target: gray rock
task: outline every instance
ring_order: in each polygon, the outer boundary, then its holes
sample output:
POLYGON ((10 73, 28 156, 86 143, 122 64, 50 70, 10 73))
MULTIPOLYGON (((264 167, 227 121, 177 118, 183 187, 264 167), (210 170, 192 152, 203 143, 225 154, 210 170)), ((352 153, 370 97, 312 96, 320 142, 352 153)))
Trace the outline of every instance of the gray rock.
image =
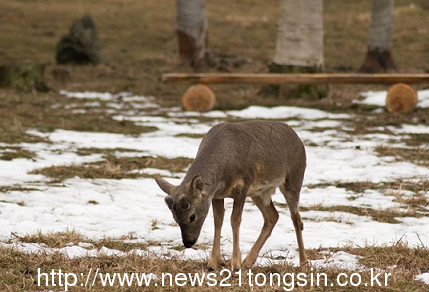
POLYGON ((68 35, 63 36, 57 45, 56 52, 56 59, 59 64, 91 64, 108 63, 105 57, 101 52, 100 45, 97 36, 96 28, 91 16, 87 15, 73 24, 68 35))

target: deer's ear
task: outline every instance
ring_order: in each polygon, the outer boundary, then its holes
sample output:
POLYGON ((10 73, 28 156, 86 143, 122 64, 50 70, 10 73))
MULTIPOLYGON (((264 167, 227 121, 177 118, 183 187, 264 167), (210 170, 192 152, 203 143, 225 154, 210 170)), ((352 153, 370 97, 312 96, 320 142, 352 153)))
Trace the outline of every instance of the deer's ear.
POLYGON ((175 186, 171 184, 162 178, 158 175, 155 175, 154 177, 156 182, 158 185, 166 194, 171 195, 172 190, 174 187, 175 186))
POLYGON ((201 178, 200 176, 195 176, 192 180, 191 186, 192 188, 192 195, 194 199, 199 197, 200 196, 202 192, 204 187, 204 183, 201 178))
POLYGON ((173 210, 173 206, 174 202, 173 198, 170 196, 166 196, 164 199, 167 205, 170 210, 173 210))

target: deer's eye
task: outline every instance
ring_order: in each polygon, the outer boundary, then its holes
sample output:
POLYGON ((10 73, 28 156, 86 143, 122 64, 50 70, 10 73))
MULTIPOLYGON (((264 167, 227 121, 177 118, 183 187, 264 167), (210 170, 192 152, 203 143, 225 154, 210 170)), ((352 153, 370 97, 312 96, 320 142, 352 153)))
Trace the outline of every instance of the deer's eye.
POLYGON ((196 215, 194 214, 193 213, 190 217, 190 221, 191 223, 196 219, 196 215))

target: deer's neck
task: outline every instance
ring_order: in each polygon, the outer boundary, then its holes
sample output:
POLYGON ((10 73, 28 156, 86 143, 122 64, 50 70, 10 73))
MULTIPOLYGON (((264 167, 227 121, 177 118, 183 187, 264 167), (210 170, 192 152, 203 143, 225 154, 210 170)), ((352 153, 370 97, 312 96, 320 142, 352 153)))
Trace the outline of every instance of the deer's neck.
POLYGON ((225 186, 225 182, 223 180, 223 169, 219 169, 219 161, 211 163, 209 161, 205 161, 202 163, 195 161, 194 162, 189 169, 185 177, 184 181, 192 181, 193 177, 199 175, 204 183, 204 191, 208 194, 210 198, 214 197, 216 193, 223 190, 225 186))

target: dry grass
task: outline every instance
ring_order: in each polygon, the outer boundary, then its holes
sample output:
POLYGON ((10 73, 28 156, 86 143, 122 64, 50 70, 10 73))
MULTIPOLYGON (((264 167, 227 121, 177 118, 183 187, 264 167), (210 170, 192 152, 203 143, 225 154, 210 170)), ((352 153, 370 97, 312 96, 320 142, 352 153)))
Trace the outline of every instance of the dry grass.
MULTIPOLYGON (((429 252, 427 248, 411 248, 399 240, 396 244, 388 247, 350 247, 308 250, 308 255, 313 259, 324 259, 323 254, 341 251, 360 256, 360 261, 367 269, 359 272, 352 272, 335 267, 325 268, 318 268, 307 266, 299 268, 284 264, 273 264, 262 267, 254 267, 250 270, 253 274, 252 282, 253 286, 249 286, 248 270, 244 269, 241 273, 242 277, 241 284, 237 273, 231 271, 231 277, 227 278, 230 272, 224 271, 215 271, 217 284, 212 287, 208 287, 207 283, 202 287, 192 286, 189 282, 182 287, 173 283, 173 287, 162 287, 162 273, 170 273, 173 278, 180 273, 193 275, 198 274, 208 273, 204 262, 183 259, 179 256, 168 257, 158 256, 151 254, 138 255, 132 252, 125 256, 110 256, 100 255, 96 257, 86 257, 70 259, 61 254, 45 252, 28 254, 13 249, 0 247, 0 288, 4 291, 29 291, 59 288, 58 276, 54 277, 56 286, 52 286, 52 275, 48 276, 48 285, 46 285, 46 276, 40 276, 42 272, 49 274, 54 269, 57 273, 60 268, 62 273, 74 273, 77 277, 77 286, 68 288, 72 291, 125 291, 141 289, 135 280, 131 286, 125 285, 121 286, 118 282, 111 286, 103 286, 99 276, 108 273, 118 273, 131 275, 131 273, 152 273, 158 276, 157 286, 152 285, 143 289, 150 291, 168 290, 179 291, 199 291, 208 288, 212 291, 223 291, 226 287, 220 287, 220 281, 226 278, 225 283, 232 285, 228 288, 237 291, 277 291, 283 287, 291 289, 291 277, 286 277, 284 283, 280 279, 280 287, 275 281, 275 286, 271 287, 267 284, 258 287, 254 279, 257 274, 259 283, 264 277, 268 278, 276 273, 282 276, 288 273, 302 273, 307 280, 306 285, 297 285, 298 281, 295 277, 295 291, 326 291, 375 291, 425 291, 425 284, 419 281, 414 280, 414 275, 427 272, 429 268, 428 263, 425 259, 429 258, 429 252), (343 282, 353 276, 356 281, 359 273, 362 284, 358 286, 351 285, 341 286, 335 281, 338 277, 343 282), (371 274, 375 275, 380 272, 378 279, 381 285, 374 281, 371 274), (88 278, 90 284, 85 287, 84 283, 88 278), (322 275, 317 283, 317 273, 322 275), (95 270, 99 273, 95 278, 95 270), (309 282, 313 277, 314 283, 309 282), (386 278, 386 273, 391 273, 386 278)), ((70 242, 89 242, 76 233, 70 230, 69 232, 23 238, 21 240, 36 240, 44 243, 50 247, 61 247, 70 242)), ((124 251, 130 251, 129 245, 122 243, 111 247, 124 251)), ((102 240, 93 246, 96 248, 110 243, 102 240)), ((145 246, 136 246, 132 247, 145 250, 145 246)), ((169 285, 169 277, 166 277, 165 285, 169 285)), ((65 276, 62 277, 62 286, 65 281, 65 276)), ((73 282, 71 277, 68 282, 73 282)), ((227 260, 226 266, 230 265, 227 260)))
POLYGON ((15 146, 9 146, 7 147, 0 147, 0 158, 2 160, 12 160, 18 158, 33 159, 36 157, 36 153, 33 152, 22 148, 23 147, 15 146), (2 154, 1 152, 2 150, 3 152, 2 154))
POLYGON ((415 146, 428 145, 429 143, 429 134, 422 134, 414 133, 409 135, 410 137, 411 138, 404 139, 407 145, 410 146, 415 146))
POLYGON ((399 192, 404 190, 412 192, 416 195, 420 194, 425 193, 429 190, 429 182, 426 178, 422 177, 411 177, 407 178, 399 178, 395 180, 390 181, 386 181, 378 183, 374 183, 369 181, 339 181, 330 183, 326 183, 312 184, 307 185, 308 188, 321 188, 330 186, 334 186, 338 188, 344 188, 348 191, 351 191, 355 193, 360 194, 370 189, 373 190, 379 190, 384 193, 388 195, 390 193, 398 191, 399 192))
MULTIPOLYGON (((348 191, 356 193, 357 195, 351 195, 347 198, 352 201, 358 198, 359 194, 363 194, 367 190, 378 190, 385 195, 394 197, 394 201, 400 203, 401 207, 379 208, 377 209, 366 206, 359 206, 336 205, 328 207, 320 205, 305 207, 300 208, 305 211, 309 210, 329 212, 344 212, 354 214, 360 216, 368 216, 376 221, 394 224, 401 223, 400 218, 407 217, 414 217, 419 218, 429 215, 429 200, 425 194, 429 189, 429 182, 424 178, 406 178, 388 182, 374 183, 366 181, 346 182, 341 181, 332 183, 308 185, 309 188, 322 188, 330 186, 335 186, 339 188, 344 188, 348 191), (412 194, 405 195, 403 191, 411 192, 412 194)), ((325 220, 337 222, 338 220, 333 214, 325 220)))
POLYGON ((57 183, 69 178, 76 177, 94 179, 98 178, 117 179, 121 179, 126 178, 131 179, 141 177, 151 177, 153 176, 144 172, 144 168, 151 167, 151 168, 166 169, 175 172, 182 172, 192 161, 192 159, 181 157, 172 159, 168 159, 164 157, 150 157, 146 156, 140 157, 124 157, 118 158, 114 156, 109 156, 105 159, 107 160, 90 163, 85 163, 81 165, 67 165, 59 166, 55 165, 39 169, 33 170, 31 174, 40 174, 52 178, 52 183, 57 183))
MULTIPOLYGON (((302 207, 301 210, 305 211, 314 210, 312 211, 335 212, 344 212, 354 214, 360 216, 367 216, 372 218, 372 220, 384 223, 388 223, 395 224, 401 223, 399 218, 406 217, 413 217, 420 218, 425 215, 419 212, 414 209, 408 208, 391 207, 387 208, 376 209, 365 207, 360 207, 341 205, 329 206, 329 207, 318 205, 307 207, 302 207)), ((426 209, 426 215, 428 212, 426 209)), ((337 221, 335 220, 329 220, 332 221, 337 221)))
POLYGON ((412 148, 404 148, 392 147, 383 145, 379 145, 374 149, 379 156, 391 156, 395 157, 399 161, 408 161, 414 164, 419 165, 425 167, 429 166, 429 148, 418 148, 420 147, 412 148))

